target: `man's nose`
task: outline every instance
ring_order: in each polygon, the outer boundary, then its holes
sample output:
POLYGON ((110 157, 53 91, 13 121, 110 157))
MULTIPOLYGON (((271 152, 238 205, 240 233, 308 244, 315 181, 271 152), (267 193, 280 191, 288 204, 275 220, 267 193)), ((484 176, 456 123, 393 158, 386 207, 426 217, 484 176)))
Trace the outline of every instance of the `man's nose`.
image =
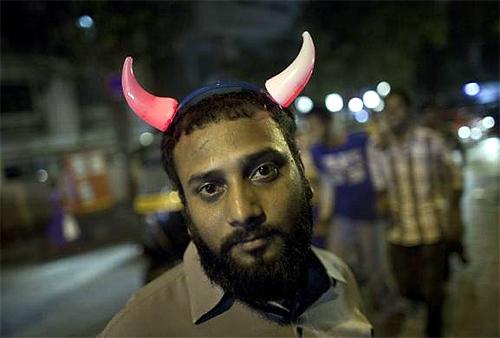
POLYGON ((265 222, 266 218, 257 195, 253 188, 244 184, 239 184, 241 185, 233 186, 227 200, 228 210, 228 223, 231 225, 236 227, 253 228, 265 222))

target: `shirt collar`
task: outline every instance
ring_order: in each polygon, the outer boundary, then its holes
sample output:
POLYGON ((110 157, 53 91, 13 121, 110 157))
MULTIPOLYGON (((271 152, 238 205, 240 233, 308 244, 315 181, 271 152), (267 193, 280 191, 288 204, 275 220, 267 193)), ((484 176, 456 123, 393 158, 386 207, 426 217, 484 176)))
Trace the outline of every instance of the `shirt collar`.
POLYGON ((346 280, 339 269, 339 265, 340 266, 344 264, 337 257, 330 253, 330 252, 313 247, 311 247, 313 252, 320 261, 329 276, 335 280, 339 281, 345 284, 347 284, 346 280), (333 256, 333 261, 332 259, 333 256))
MULTIPOLYGON (((192 319, 192 323, 198 323, 202 321, 210 319, 230 308, 233 300, 224 295, 224 291, 217 285, 211 282, 205 273, 201 265, 198 253, 194 244, 190 242, 184 254, 184 267, 189 296, 192 319), (224 311, 218 311, 218 307, 224 307, 224 311), (217 311, 215 315, 209 314, 213 311, 217 311)), ((338 281, 347 284, 346 280, 338 268, 342 263, 334 256, 331 253, 312 247, 312 251, 322 264, 331 280, 333 286, 338 281)))

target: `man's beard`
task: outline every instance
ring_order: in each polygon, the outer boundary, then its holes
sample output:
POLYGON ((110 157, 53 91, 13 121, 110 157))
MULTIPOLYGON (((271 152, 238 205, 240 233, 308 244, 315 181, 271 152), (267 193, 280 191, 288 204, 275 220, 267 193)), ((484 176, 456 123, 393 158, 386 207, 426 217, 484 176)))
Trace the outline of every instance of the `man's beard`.
POLYGON ((241 228, 236 229, 233 234, 222 243, 220 254, 214 252, 201 237, 188 214, 185 215, 191 234, 192 239, 199 253, 201 265, 210 280, 218 285, 226 292, 247 303, 260 303, 272 300, 276 301, 293 298, 306 276, 306 265, 310 252, 310 244, 312 233, 312 211, 310 199, 307 193, 308 186, 304 179, 303 192, 300 197, 288 211, 288 216, 285 220, 292 224, 290 234, 277 227, 270 227, 266 224, 257 225, 255 228, 248 230, 241 228), (271 262, 265 262, 262 257, 258 257, 251 267, 244 267, 231 257, 230 251, 233 245, 247 238, 266 237, 270 240, 276 236, 280 236, 284 243, 278 257, 271 262))

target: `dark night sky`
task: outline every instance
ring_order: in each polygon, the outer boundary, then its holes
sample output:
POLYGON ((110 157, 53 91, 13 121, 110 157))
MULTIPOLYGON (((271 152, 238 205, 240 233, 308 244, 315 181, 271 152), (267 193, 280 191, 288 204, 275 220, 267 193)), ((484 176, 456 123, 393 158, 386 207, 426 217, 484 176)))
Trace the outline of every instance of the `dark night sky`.
MULTIPOLYGON (((301 12, 297 18, 295 26, 310 29, 316 41, 318 58, 316 73, 320 74, 310 90, 321 93, 332 83, 346 91, 355 89, 384 77, 406 86, 417 87, 425 92, 456 87, 459 83, 472 80, 487 81, 498 80, 499 66, 499 2, 480 1, 476 2, 336 2, 300 2, 301 12)), ((131 51, 137 53, 137 44, 133 37, 136 30, 141 29, 151 42, 144 48, 144 53, 151 55, 153 62, 161 63, 165 56, 165 49, 158 47, 157 41, 168 41, 172 37, 192 28, 192 9, 195 2, 147 2, 25 1, 1 1, 2 54, 31 54, 54 55, 66 58, 77 64, 94 59, 85 56, 91 49, 99 55, 91 62, 102 62, 104 68, 121 63, 118 56, 131 51), (83 32, 75 26, 76 18, 83 14, 91 14, 97 24, 94 32, 83 32)), ((253 79, 255 66, 246 69, 239 59, 232 63, 228 61, 222 65, 253 79)), ((256 57, 255 62, 278 63, 284 58, 277 47, 275 58, 267 60, 256 57)), ((298 41, 284 36, 287 42, 284 46, 293 52, 298 41)))

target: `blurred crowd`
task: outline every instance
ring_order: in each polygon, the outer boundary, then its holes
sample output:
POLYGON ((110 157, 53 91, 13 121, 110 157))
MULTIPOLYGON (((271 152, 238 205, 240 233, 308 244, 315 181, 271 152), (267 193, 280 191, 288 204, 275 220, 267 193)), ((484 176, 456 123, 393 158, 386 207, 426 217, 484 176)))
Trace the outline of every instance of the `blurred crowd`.
POLYGON ((315 191, 315 244, 326 248, 344 259, 351 267, 358 281, 368 312, 390 316, 406 314, 419 303, 423 303, 427 311, 425 329, 428 337, 442 336, 442 309, 445 296, 445 282, 449 276, 449 258, 455 252, 465 264, 467 260, 462 240, 463 228, 459 201, 462 193, 462 167, 464 162, 452 154, 458 149, 463 156, 458 140, 446 130, 437 129, 430 118, 437 106, 427 105, 424 112, 419 112, 413 107, 410 93, 395 89, 385 99, 385 110, 374 116, 364 129, 348 132, 342 119, 321 108, 316 108, 304 117, 299 138, 306 171, 315 191))

